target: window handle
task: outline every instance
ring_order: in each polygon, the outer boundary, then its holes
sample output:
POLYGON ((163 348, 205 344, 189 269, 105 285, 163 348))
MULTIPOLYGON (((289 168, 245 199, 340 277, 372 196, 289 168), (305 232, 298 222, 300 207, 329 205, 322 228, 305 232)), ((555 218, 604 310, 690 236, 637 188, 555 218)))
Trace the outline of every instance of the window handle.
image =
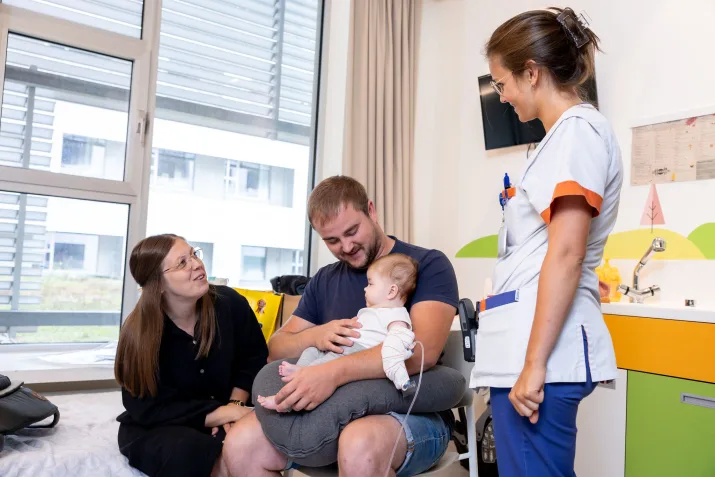
POLYGON ((140 135, 140 141, 143 148, 146 144, 147 133, 150 125, 150 120, 148 111, 143 110, 139 110, 139 114, 140 118, 137 124, 136 129, 136 133, 140 135))

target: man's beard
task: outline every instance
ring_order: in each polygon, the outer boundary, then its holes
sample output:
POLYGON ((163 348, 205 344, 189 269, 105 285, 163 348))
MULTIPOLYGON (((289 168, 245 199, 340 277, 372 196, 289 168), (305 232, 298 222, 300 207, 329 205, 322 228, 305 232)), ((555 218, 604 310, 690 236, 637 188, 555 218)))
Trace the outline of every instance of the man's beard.
POLYGON ((365 262, 357 266, 356 266, 346 261, 347 265, 351 267, 358 270, 364 270, 368 268, 375 260, 379 251, 380 247, 380 236, 377 227, 373 225, 373 238, 371 243, 367 244, 363 249, 365 253, 365 262))

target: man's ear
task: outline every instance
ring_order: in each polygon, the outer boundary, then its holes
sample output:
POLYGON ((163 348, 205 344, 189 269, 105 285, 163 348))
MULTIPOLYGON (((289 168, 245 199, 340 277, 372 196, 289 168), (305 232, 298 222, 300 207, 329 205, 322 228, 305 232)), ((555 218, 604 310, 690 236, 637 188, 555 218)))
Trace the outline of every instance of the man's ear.
POLYGON ((378 223, 376 208, 372 200, 369 200, 368 205, 368 215, 371 220, 376 223, 378 223))

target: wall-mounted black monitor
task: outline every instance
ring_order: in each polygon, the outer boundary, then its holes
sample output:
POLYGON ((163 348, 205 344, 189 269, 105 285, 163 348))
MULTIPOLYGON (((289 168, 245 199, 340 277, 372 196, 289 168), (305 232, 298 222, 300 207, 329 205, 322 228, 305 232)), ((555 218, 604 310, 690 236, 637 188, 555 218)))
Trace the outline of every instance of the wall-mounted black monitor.
MULTIPOLYGON (((499 95, 495 92, 490 83, 492 79, 490 75, 479 77, 480 98, 485 142, 485 146, 487 150, 541 142, 545 134, 545 130, 540 120, 536 119, 525 123, 520 122, 518 117, 512 106, 508 103, 501 103, 499 95)), ((598 102, 595 78, 592 77, 583 87, 586 99, 598 108, 598 102)))

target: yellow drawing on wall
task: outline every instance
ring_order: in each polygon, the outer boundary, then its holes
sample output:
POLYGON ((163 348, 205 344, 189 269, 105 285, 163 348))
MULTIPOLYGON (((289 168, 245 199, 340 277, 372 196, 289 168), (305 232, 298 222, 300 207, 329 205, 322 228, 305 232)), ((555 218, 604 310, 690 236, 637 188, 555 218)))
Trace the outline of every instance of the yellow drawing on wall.
POLYGON ((281 306, 282 295, 276 294, 272 291, 258 291, 239 288, 234 288, 237 292, 246 298, 251 308, 254 312, 261 327, 263 334, 267 342, 275 330, 281 306))
POLYGON ((656 236, 666 239, 667 246, 664 252, 653 255, 652 260, 702 260, 706 259, 702 251, 690 239, 668 229, 655 228, 652 232, 650 228, 610 234, 603 254, 611 259, 640 259, 648 245, 656 236))
MULTIPOLYGON (((707 223, 698 227, 687 237, 673 231, 661 228, 646 228, 611 234, 605 248, 605 255, 611 259, 631 259, 638 260, 654 237, 661 237, 666 240, 667 248, 665 252, 655 254, 651 259, 656 260, 715 260, 715 223, 707 223)), ((491 235, 474 240, 463 247, 456 254, 456 258, 497 258, 497 236, 491 235)))

